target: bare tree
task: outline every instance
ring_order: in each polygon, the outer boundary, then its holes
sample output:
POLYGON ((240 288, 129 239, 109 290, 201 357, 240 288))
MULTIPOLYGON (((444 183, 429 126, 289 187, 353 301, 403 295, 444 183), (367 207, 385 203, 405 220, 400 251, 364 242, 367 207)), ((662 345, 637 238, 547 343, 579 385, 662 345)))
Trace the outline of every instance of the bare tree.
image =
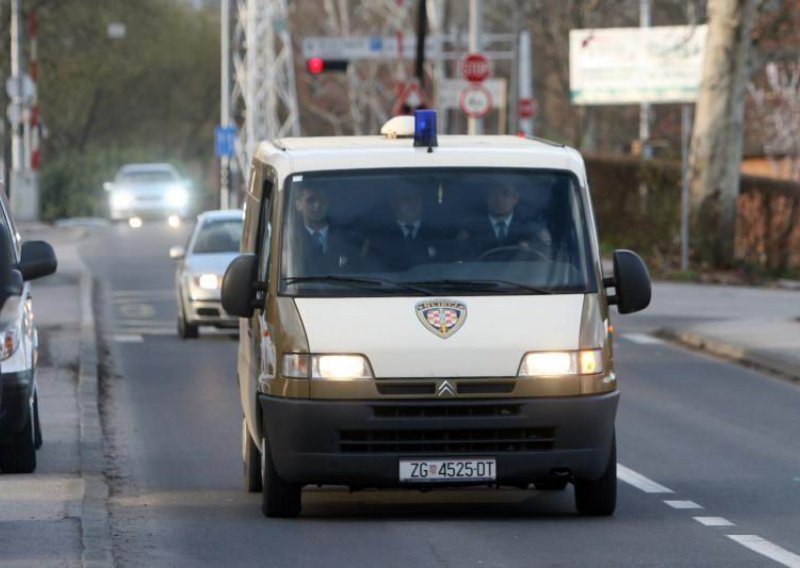
POLYGON ((736 199, 738 194, 743 143, 744 114, 751 45, 751 37, 757 0, 709 0, 709 31, 689 160, 690 191, 696 228, 693 232, 695 236, 695 250, 700 256, 718 266, 730 266, 734 258, 734 242, 736 218, 736 199))
POLYGON ((766 65, 766 86, 758 87, 752 82, 747 86, 755 108, 760 118, 763 134, 762 142, 765 154, 772 163, 774 171, 778 174, 780 160, 786 160, 789 168, 788 174, 791 179, 800 181, 800 58, 796 62, 783 65, 772 62, 766 65))

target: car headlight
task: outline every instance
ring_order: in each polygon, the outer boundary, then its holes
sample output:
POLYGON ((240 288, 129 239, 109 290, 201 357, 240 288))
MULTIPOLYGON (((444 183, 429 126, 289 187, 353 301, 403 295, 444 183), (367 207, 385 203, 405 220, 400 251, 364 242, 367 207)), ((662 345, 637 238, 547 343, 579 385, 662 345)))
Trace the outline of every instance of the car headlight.
POLYGON ((194 279, 197 286, 205 290, 215 290, 219 288, 220 284, 220 278, 216 274, 208 273, 196 277, 194 279))
POLYGON ((117 191, 112 193, 110 198, 111 202, 111 206, 116 209, 124 209, 129 207, 134 203, 134 198, 133 194, 127 191, 117 191))
POLYGON ((335 380, 347 380, 370 379, 374 377, 369 361, 362 355, 349 355, 285 354, 282 359, 281 371, 283 376, 290 378, 295 378, 335 380))
POLYGON ((0 345, 0 360, 5 360, 12 356, 19 346, 20 342, 20 332, 16 329, 10 329, 0 333, 0 338, 2 341, 0 345))
POLYGON ((187 189, 182 186, 174 186, 167 191, 165 199, 169 206, 182 207, 188 204, 189 196, 187 189))
POLYGON ((539 352, 527 353, 523 358, 517 375, 525 377, 552 377, 585 375, 602 373, 604 369, 603 350, 583 350, 585 351, 557 352, 539 352))

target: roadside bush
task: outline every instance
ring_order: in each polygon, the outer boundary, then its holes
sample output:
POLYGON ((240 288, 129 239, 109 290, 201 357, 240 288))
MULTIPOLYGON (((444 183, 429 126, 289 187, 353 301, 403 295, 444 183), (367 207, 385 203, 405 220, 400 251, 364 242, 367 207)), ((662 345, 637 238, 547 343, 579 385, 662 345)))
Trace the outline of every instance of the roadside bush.
MULTIPOLYGON (((680 244, 680 204, 681 180, 680 163, 672 161, 654 160, 647 162, 628 157, 593 155, 585 158, 603 249, 630 248, 645 256, 651 268, 657 272, 675 271, 679 266, 680 244), (646 193, 639 192, 641 181, 648 187, 646 193)), ((743 268, 780 276, 800 273, 800 183, 749 176, 743 176, 741 180, 736 235, 736 254, 743 268)))

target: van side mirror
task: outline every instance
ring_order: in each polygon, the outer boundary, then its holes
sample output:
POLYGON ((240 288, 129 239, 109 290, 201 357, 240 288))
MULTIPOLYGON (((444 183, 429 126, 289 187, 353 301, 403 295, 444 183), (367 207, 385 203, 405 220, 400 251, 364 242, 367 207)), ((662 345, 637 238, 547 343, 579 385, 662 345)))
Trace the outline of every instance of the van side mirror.
POLYGON ((265 283, 257 281, 258 259, 255 254, 243 254, 236 257, 229 265, 223 278, 221 290, 221 299, 224 310, 229 314, 247 319, 252 316, 256 307, 260 307, 263 303, 263 298, 259 297, 266 289, 265 283))
POLYGON ((185 251, 184 247, 178 246, 174 246, 169 249, 169 255, 170 259, 175 260, 182 260, 185 256, 185 251))
POLYGON ((609 297, 608 301, 610 305, 616 304, 620 314, 626 314, 644 310, 651 302, 651 283, 649 273, 643 260, 635 253, 629 250, 618 250, 613 253, 614 278, 605 278, 603 283, 605 287, 614 287, 616 294, 609 297))
POLYGON ((18 268, 21 273, 24 280, 27 281, 37 279, 55 273, 57 268, 57 261, 54 250, 50 244, 44 241, 31 241, 23 243, 21 251, 21 258, 18 268))

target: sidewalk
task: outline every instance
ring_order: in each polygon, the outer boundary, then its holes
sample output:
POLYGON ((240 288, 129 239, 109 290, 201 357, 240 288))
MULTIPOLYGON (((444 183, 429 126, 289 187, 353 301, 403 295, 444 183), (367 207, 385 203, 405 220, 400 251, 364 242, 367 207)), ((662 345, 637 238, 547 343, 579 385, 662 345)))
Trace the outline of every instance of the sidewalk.
POLYGON ((100 426, 97 404, 96 364, 91 357, 96 350, 90 300, 91 282, 78 252, 78 245, 84 231, 79 228, 54 228, 40 225, 19 227, 24 240, 45 239, 55 247, 59 265, 57 273, 32 284, 35 318, 40 338, 40 356, 37 378, 44 445, 37 453, 37 469, 34 474, 20 475, 0 474, 0 564, 11 567, 44 566, 72 567, 95 565, 111 566, 110 539, 103 536, 108 526, 103 520, 105 497, 101 513, 97 512, 98 496, 105 487, 92 472, 102 461, 100 426))
POLYGON ((800 383, 800 291, 747 287, 666 283, 654 283, 653 306, 644 313, 660 321, 656 334, 664 338, 776 374, 800 383))

